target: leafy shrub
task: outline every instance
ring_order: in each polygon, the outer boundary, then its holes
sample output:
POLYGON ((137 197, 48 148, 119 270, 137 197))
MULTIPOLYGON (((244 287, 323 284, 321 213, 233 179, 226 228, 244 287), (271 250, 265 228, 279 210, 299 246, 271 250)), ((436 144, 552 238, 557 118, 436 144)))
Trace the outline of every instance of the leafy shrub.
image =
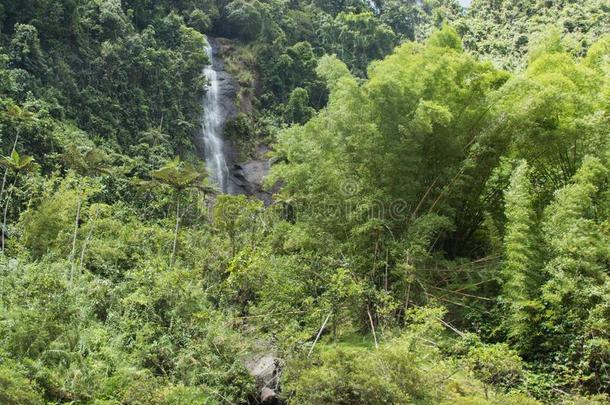
POLYGON ((44 401, 35 383, 21 374, 18 366, 12 362, 8 363, 0 364, 0 402, 4 405, 43 405, 44 401))

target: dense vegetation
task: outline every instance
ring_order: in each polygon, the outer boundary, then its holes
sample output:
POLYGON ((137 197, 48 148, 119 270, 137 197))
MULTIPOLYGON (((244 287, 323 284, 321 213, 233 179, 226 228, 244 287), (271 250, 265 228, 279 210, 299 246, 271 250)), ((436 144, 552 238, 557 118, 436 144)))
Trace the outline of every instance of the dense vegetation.
POLYGON ((281 400, 292 404, 605 404, 610 398, 610 5, 607 0, 539 1, 477 0, 466 11, 454 0, 173 0, 0 0, 0 219, 0 404, 255 404, 260 390, 245 366, 253 354, 273 351, 280 361, 281 400), (239 83, 239 114, 225 134, 245 149, 262 142, 273 143, 273 167, 267 183, 282 185, 271 207, 246 196, 216 195, 192 140, 201 117, 205 35, 230 38, 223 50, 227 68, 239 83))

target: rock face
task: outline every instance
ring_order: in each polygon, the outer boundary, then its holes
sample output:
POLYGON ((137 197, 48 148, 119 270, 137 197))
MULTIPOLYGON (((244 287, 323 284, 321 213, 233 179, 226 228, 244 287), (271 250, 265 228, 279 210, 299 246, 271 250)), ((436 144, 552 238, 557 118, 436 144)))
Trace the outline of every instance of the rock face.
MULTIPOLYGON (((230 194, 242 194, 255 196, 267 205, 272 204, 272 193, 276 190, 265 191, 263 187, 264 179, 269 172, 271 164, 266 155, 269 150, 268 146, 260 145, 256 148, 255 159, 244 162, 238 162, 237 154, 231 141, 225 139, 223 148, 226 163, 229 171, 227 191, 230 194)), ((207 37, 212 49, 213 59, 212 69, 216 72, 216 78, 219 83, 217 90, 216 102, 221 122, 226 123, 236 118, 239 112, 236 103, 240 88, 239 84, 230 74, 225 71, 225 62, 220 56, 231 48, 228 40, 207 37)), ((196 146, 203 156, 204 146, 201 137, 196 137, 196 146)), ((243 107, 244 103, 242 99, 239 104, 243 107)))
POLYGON ((253 357, 246 361, 246 367, 250 373, 255 378, 258 394, 257 403, 264 404, 279 404, 279 398, 278 394, 279 388, 279 361, 274 355, 268 354, 263 354, 253 357))
POLYGON ((236 186, 240 189, 243 194, 254 196, 269 206, 272 202, 272 194, 277 191, 277 186, 269 190, 265 190, 263 186, 264 181, 269 172, 271 165, 271 161, 266 155, 271 150, 265 145, 259 145, 256 149, 256 158, 242 163, 234 164, 233 176, 236 186))
POLYGON ((209 43, 212 48, 213 55, 214 55, 212 67, 217 73, 218 80, 222 83, 219 89, 219 94, 218 101, 223 112, 224 116, 223 122, 226 122, 235 118, 238 112, 235 103, 239 88, 237 81, 229 74, 225 70, 225 64, 223 59, 218 56, 220 52, 220 43, 218 39, 210 37, 207 37, 209 43))

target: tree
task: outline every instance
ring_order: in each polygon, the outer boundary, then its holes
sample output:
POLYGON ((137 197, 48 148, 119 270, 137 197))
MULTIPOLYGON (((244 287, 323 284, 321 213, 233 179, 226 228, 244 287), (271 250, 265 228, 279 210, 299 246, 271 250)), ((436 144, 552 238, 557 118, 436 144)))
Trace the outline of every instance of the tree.
POLYGON ((569 55, 561 51, 557 36, 551 32, 544 45, 532 54, 532 61, 524 73, 516 76, 504 86, 499 104, 501 109, 507 113, 505 127, 514 135, 511 140, 514 156, 528 160, 532 173, 533 183, 542 185, 540 191, 547 203, 552 197, 553 191, 566 185, 577 171, 586 155, 601 157, 610 145, 606 135, 610 127, 603 111, 606 102, 603 94, 609 83, 608 76, 599 70, 588 68, 585 61, 575 60, 569 55))
POLYGON ((500 387, 504 390, 508 391, 519 385, 524 373, 522 360, 515 351, 511 349, 507 344, 498 344, 490 345, 477 343, 469 349, 467 360, 468 367, 474 374, 485 386, 485 397, 488 398, 488 392, 491 387, 500 387))
MULTIPOLYGON (((417 279, 422 303, 429 299, 428 285, 438 288, 443 285, 452 293, 450 272, 439 274, 428 270, 439 265, 452 267, 442 258, 468 257, 478 250, 476 234, 482 223, 486 206, 480 202, 488 179, 506 148, 505 133, 494 129, 497 124, 493 93, 506 82, 507 75, 494 69, 489 63, 478 62, 461 50, 457 33, 446 26, 425 44, 405 43, 384 60, 371 65, 368 70, 369 79, 361 82, 351 74, 347 66, 335 57, 322 57, 317 72, 325 80, 330 91, 328 106, 302 126, 295 126, 280 133, 277 152, 285 161, 274 166, 272 181, 284 179, 281 195, 284 201, 290 201, 298 216, 300 225, 316 237, 310 248, 318 254, 354 264, 350 268, 358 277, 404 303, 408 295, 398 263, 421 267, 426 277, 417 279), (472 222, 458 222, 467 209, 472 222), (416 257, 407 254, 411 246, 416 257)), ((402 312, 394 309, 394 319, 399 320, 402 312)), ((465 273, 455 272, 456 284, 465 273)))
POLYGON ((37 166, 33 157, 27 156, 22 156, 15 150, 13 150, 10 156, 0 159, 0 165, 5 167, 7 171, 10 170, 15 173, 15 177, 9 189, 5 200, 5 204, 3 214, 3 223, 1 233, 2 233, 1 242, 1 252, 4 253, 5 249, 5 234, 7 231, 7 215, 9 206, 14 188, 20 173, 35 170, 37 166))
POLYGON ((418 6, 416 1, 412 0, 405 1, 403 0, 385 0, 381 2, 381 20, 391 27, 398 34, 409 40, 415 40, 417 28, 427 17, 422 8, 418 6))
POLYGON ((332 38, 328 51, 335 53, 339 58, 355 70, 357 74, 363 75, 369 62, 376 59, 380 59, 389 54, 396 44, 396 36, 390 27, 380 21, 370 12, 355 13, 351 12, 340 12, 326 29, 332 38))
MULTIPOLYGON (((24 108, 21 108, 15 104, 11 104, 8 108, 8 116, 16 121, 15 130, 15 137, 11 147, 10 157, 14 153, 17 147, 18 143, 20 139, 20 132, 22 124, 31 123, 37 121, 37 119, 33 113, 24 108)), ((2 184, 0 188, 0 199, 3 197, 5 189, 9 166, 5 166, 5 171, 3 177, 2 184)))
MULTIPOLYGON (((530 171, 526 161, 520 161, 513 173, 510 186, 505 195, 506 213, 507 223, 505 229, 504 244, 505 248, 504 271, 505 283, 503 289, 504 295, 511 312, 509 323, 510 336, 514 339, 523 341, 534 337, 535 323, 533 319, 540 307, 535 301, 539 294, 539 289, 543 281, 543 277, 540 260, 541 255, 537 231, 539 227, 535 211, 535 201, 530 180, 530 171)), ((532 349, 528 345, 527 350, 532 349)))
POLYGON ((260 12, 264 8, 263 4, 258 1, 233 0, 225 8, 227 22, 231 28, 229 29, 232 34, 246 40, 253 40, 261 32, 263 23, 263 17, 260 12))
POLYGON ((139 184, 144 187, 154 186, 158 186, 170 188, 175 196, 175 221, 174 236, 170 261, 170 268, 174 265, 177 246, 178 233, 180 228, 181 212, 181 202, 186 191, 191 190, 196 190, 206 194, 216 191, 211 187, 207 183, 205 170, 196 167, 190 163, 181 161, 178 156, 161 168, 150 172, 151 180, 140 181, 139 184))
POLYGON ((79 191, 78 201, 75 218, 72 242, 72 247, 69 260, 72 264, 72 270, 70 279, 72 279, 76 262, 76 247, 78 232, 81 220, 81 213, 84 197, 85 199, 85 189, 90 178, 109 172, 107 164, 108 160, 108 156, 101 150, 95 147, 88 149, 83 152, 74 144, 69 144, 64 155, 65 162, 77 173, 82 176, 79 182, 83 183, 78 185, 79 191))
POLYGON ((291 94, 285 110, 285 118, 288 123, 295 124, 303 124, 311 118, 315 112, 313 108, 309 106, 309 95, 305 89, 301 88, 296 88, 291 94))
POLYGON ((212 24, 210 17, 203 11, 199 9, 194 9, 190 14, 188 20, 189 25, 201 33, 208 32, 212 24))
POLYGON ((36 73, 40 71, 44 65, 38 32, 34 26, 27 24, 15 24, 15 32, 11 41, 11 61, 13 66, 19 68, 29 71, 31 73, 36 73))
POLYGON ((239 236, 245 234, 247 230, 251 231, 251 238, 253 244, 254 242, 254 235, 253 233, 256 228, 257 219, 263 207, 261 202, 249 200, 246 196, 242 195, 234 196, 222 195, 217 198, 213 213, 214 226, 229 237, 231 248, 231 258, 235 257, 239 247, 239 236))
POLYGON ((363 305, 364 284, 358 280, 352 272, 348 269, 343 268, 330 273, 326 291, 322 297, 322 301, 328 309, 332 315, 333 320, 332 327, 332 334, 333 340, 337 341, 337 331, 339 326, 342 322, 341 315, 344 312, 349 312, 352 316, 360 310, 359 306, 363 305))
POLYGON ((159 128, 152 128, 142 133, 142 137, 141 140, 149 145, 154 148, 158 147, 156 146, 167 144, 169 141, 169 135, 165 133, 159 128))
POLYGON ((540 36, 546 36, 550 31, 554 31, 563 39, 564 45, 570 54, 581 56, 585 54, 591 45, 603 35, 607 33, 607 27, 609 22, 608 7, 604 0, 590 0, 582 2, 560 1, 549 2, 545 1, 536 2, 525 0, 503 1, 491 0, 475 0, 463 16, 459 16, 455 25, 463 37, 465 48, 487 59, 493 60, 495 64, 501 68, 518 71, 524 69, 527 63, 528 55, 540 36))
POLYGON ((7 364, 3 364, 0 368, 0 400, 3 404, 12 405, 43 405, 44 401, 39 392, 39 387, 29 379, 24 376, 24 372, 14 365, 12 361, 7 364))
POLYGON ((607 363, 609 359, 607 349, 610 345, 610 339, 606 332, 610 326, 610 315, 607 310, 609 305, 610 279, 608 268, 610 261, 610 251, 608 247, 610 211, 608 184, 610 170, 599 159, 587 157, 569 184, 558 191, 553 202, 546 208, 543 226, 548 258, 545 269, 548 278, 542 287, 541 297, 545 304, 544 321, 549 331, 544 344, 551 356, 560 356, 562 364, 570 369, 573 376, 594 392, 606 390, 610 381, 607 363))

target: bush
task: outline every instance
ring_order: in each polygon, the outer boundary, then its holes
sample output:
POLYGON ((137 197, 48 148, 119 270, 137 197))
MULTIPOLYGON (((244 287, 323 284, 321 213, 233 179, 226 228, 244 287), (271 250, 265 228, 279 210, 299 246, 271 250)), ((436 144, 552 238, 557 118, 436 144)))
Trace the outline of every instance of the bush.
POLYGON ((486 386, 491 385, 501 387, 506 389, 516 387, 521 380, 523 375, 523 367, 521 358, 505 344, 496 344, 494 345, 481 345, 471 349, 467 360, 469 367, 477 378, 483 382, 486 386))
POLYGON ((43 398, 38 391, 38 387, 30 380, 22 375, 14 364, 2 364, 0 367, 0 403, 4 405, 40 405, 44 404, 43 398))
POLYGON ((410 325, 402 335, 387 341, 376 350, 351 344, 321 345, 315 349, 319 352, 313 359, 299 359, 289 366, 285 389, 289 396, 287 402, 295 404, 405 404, 409 403, 428 404, 438 404, 445 400, 449 403, 476 404, 487 404, 480 389, 477 389, 478 382, 461 375, 456 364, 444 360, 438 347, 442 336, 442 327, 439 320, 443 311, 434 307, 410 311, 409 318, 410 325))

